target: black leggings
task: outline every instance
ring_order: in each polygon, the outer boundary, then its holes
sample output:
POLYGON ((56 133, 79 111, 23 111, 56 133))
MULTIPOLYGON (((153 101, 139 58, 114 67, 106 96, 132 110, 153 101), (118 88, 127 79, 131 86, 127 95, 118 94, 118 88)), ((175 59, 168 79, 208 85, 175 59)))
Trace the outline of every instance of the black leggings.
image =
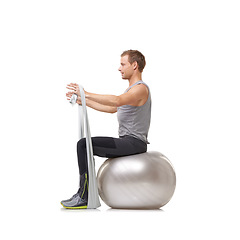
MULTIPOLYGON (((99 156, 100 157, 111 158, 130 155, 136 154, 143 153, 147 151, 147 144, 144 142, 136 138, 129 136, 125 136, 123 137, 118 138, 106 137, 92 137, 93 153, 93 155, 99 156)), ((82 174, 86 172, 87 170, 87 159, 86 140, 85 138, 78 140, 77 147, 78 163, 79 169, 79 173, 82 174)))

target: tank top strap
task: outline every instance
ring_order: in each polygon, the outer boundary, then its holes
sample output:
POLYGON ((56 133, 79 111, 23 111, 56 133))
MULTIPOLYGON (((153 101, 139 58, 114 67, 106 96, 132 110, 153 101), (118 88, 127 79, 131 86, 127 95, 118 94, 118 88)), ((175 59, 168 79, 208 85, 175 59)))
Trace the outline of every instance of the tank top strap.
POLYGON ((147 85, 141 80, 137 82, 132 85, 128 88, 126 89, 125 93, 129 91, 130 89, 136 85, 141 84, 147 85))

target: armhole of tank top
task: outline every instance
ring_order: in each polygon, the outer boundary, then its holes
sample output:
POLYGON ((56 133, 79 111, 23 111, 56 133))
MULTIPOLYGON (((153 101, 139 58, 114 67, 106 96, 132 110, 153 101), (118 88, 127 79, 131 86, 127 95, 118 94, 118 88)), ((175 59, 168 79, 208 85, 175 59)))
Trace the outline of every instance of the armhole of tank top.
MULTIPOLYGON (((135 107, 141 107, 145 105, 149 99, 150 95, 149 87, 146 85, 148 84, 146 84, 142 81, 143 82, 140 82, 134 85, 129 89, 125 92, 129 91, 132 87, 133 87, 137 85, 143 84, 145 86, 147 86, 146 87, 148 91, 148 96, 146 101, 143 105, 139 106, 132 106, 135 107)), ((133 105, 128 105, 131 106, 133 105)))
POLYGON ((137 85, 143 84, 145 87, 146 85, 146 87, 148 91, 148 96, 147 101, 150 95, 150 91, 148 85, 142 81, 141 82, 137 82, 137 84, 133 85, 127 89, 126 89, 125 93, 132 89, 132 87, 136 86, 137 85))
POLYGON ((139 85, 142 84, 147 88, 148 92, 148 96, 146 101, 142 106, 148 101, 150 94, 149 88, 147 84, 142 81, 143 82, 141 82, 135 85, 139 85))

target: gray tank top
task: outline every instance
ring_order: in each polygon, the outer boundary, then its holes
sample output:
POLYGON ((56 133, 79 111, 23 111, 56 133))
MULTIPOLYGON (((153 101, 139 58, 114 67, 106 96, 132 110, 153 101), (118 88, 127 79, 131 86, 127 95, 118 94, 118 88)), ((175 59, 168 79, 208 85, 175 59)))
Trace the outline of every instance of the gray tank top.
POLYGON ((144 82, 140 80, 128 88, 125 92, 125 93, 129 91, 132 87, 139 84, 143 84, 147 86, 149 91, 148 98, 147 102, 144 105, 140 106, 123 105, 123 106, 117 108, 117 114, 119 125, 119 135, 120 137, 127 136, 131 136, 141 140, 146 143, 149 143, 147 139, 149 129, 150 125, 151 115, 151 96, 149 88, 144 82))

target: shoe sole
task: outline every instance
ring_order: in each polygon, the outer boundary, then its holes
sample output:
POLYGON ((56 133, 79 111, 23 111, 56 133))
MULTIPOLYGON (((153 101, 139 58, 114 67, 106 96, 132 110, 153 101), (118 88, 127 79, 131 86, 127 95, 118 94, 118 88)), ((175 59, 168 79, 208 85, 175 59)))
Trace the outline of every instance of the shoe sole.
POLYGON ((68 207, 64 206, 61 202, 61 205, 66 209, 86 209, 87 207, 88 206, 84 206, 72 207, 68 207))

